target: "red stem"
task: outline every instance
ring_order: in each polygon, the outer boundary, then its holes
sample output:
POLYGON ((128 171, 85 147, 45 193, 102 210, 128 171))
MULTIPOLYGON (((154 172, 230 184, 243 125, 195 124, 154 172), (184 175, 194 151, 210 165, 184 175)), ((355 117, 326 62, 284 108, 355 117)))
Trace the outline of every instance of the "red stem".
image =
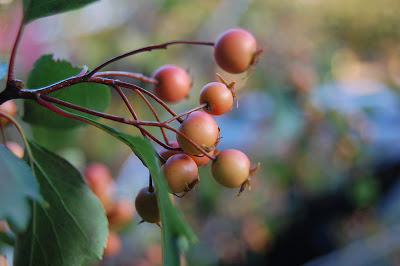
POLYGON ((181 117, 191 113, 195 111, 199 110, 207 106, 207 103, 205 103, 201 104, 201 105, 189 110, 184 112, 169 119, 164 122, 165 123, 167 124, 173 121, 174 120, 181 118, 181 117))
POLYGON ((14 43, 13 46, 9 61, 8 69, 7 84, 9 84, 13 79, 14 81, 14 68, 16 56, 19 44, 21 40, 23 34, 25 23, 24 24, 24 19, 21 19, 21 20, 18 32, 14 43))
POLYGON ((150 51, 158 49, 167 49, 168 45, 180 44, 201 45, 214 46, 214 42, 206 42, 186 41, 182 40, 180 41, 173 41, 167 42, 160 44, 148 46, 128 52, 115 57, 108 60, 104 62, 85 75, 87 79, 88 78, 92 77, 95 73, 109 64, 126 57, 143 52, 148 51, 150 51))
POLYGON ((105 71, 103 72, 98 72, 93 75, 93 77, 115 76, 120 76, 127 77, 140 80, 141 81, 152 84, 158 84, 158 81, 155 79, 150 77, 144 76, 144 75, 140 73, 136 73, 121 71, 105 71))
MULTIPOLYGON (((186 135, 165 123, 146 121, 137 120, 133 120, 104 113, 89 109, 67 102, 45 95, 41 95, 39 99, 41 99, 40 103, 41 102, 45 101, 51 102, 62 105, 69 108, 73 109, 93 115, 122 123, 129 124, 135 126, 151 126, 162 127, 172 131, 180 135, 193 145, 197 149, 203 154, 213 160, 216 158, 205 151, 202 147, 186 136, 186 135)), ((170 147, 170 146, 162 144, 158 141, 159 144, 168 149, 175 150, 179 150, 179 148, 170 147)), ((64 112, 63 110, 53 105, 52 104, 53 108, 50 110, 55 111, 52 109, 56 108, 64 112)), ((73 114, 67 113, 71 116, 75 116, 73 114)), ((152 137, 152 135, 150 134, 147 136, 152 137)))

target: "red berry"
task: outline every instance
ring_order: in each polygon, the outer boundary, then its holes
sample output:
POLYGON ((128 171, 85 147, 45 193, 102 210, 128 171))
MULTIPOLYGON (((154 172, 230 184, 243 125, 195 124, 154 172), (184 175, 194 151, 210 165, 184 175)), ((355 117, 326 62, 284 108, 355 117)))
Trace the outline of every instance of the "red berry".
POLYGON ((126 198, 121 198, 117 200, 116 200, 109 214, 107 215, 108 219, 110 225, 116 227, 120 227, 125 225, 131 221, 134 215, 135 209, 133 202, 130 199, 126 198))
POLYGON ((121 240, 118 234, 115 232, 111 230, 110 229, 106 242, 106 246, 104 250, 104 255, 110 256, 114 256, 118 254, 121 250, 122 244, 121 240))
MULTIPOLYGON (((163 147, 159 150, 159 154, 164 160, 168 160, 172 155, 177 154, 182 152, 175 150, 170 150, 163 147)), ((177 141, 171 141, 170 143, 169 141, 169 146, 176 148, 180 147, 177 141)))
MULTIPOLYGON (((15 116, 15 115, 17 111, 17 107, 14 101, 12 100, 8 100, 10 101, 4 102, 4 103, 0 105, 0 111, 5 113, 11 116, 15 116)), ((10 121, 7 118, 0 116, 0 123, 3 127, 4 126, 10 121)))
MULTIPOLYGON (((217 124, 213 118, 208 114, 204 112, 200 111, 196 111, 189 114, 180 126, 178 130, 185 135, 190 139, 203 148, 212 148, 216 143, 218 139, 219 135, 219 129, 217 124)), ((179 134, 177 132, 177 139, 179 146, 183 149, 185 153, 194 155, 201 154, 201 152, 187 140, 179 134)))
POLYGON ((162 170, 167 181, 169 187, 172 193, 180 193, 186 191, 186 192, 190 191, 187 186, 193 183, 197 177, 198 173, 198 169, 196 164, 191 157, 185 154, 181 153, 182 154, 176 154, 171 156, 162 167, 162 170))
POLYGON ((233 188, 240 186, 246 180, 249 175, 250 171, 250 162, 247 156, 242 152, 238 150, 232 149, 227 149, 217 153, 216 160, 212 162, 211 169, 212 175, 217 182, 223 186, 233 188))
POLYGON ((233 102, 233 95, 231 90, 224 84, 220 82, 211 82, 203 87, 200 92, 200 96, 199 98, 200 104, 206 103, 208 105, 203 109, 208 113, 214 115, 221 115, 227 112, 232 108, 233 102))
POLYGON ((156 69, 152 75, 159 83, 153 86, 155 95, 164 101, 173 103, 179 101, 188 96, 191 86, 191 82, 189 74, 182 68, 176 65, 168 64, 169 65, 164 65, 156 69))
POLYGON ((240 73, 246 71, 252 63, 255 56, 257 52, 257 44, 255 39, 252 34, 245 30, 238 28, 234 28, 224 32, 220 35, 215 43, 214 48, 214 56, 215 60, 219 67, 228 72, 233 73, 240 73))
POLYGON ((111 211, 113 204, 113 198, 115 190, 115 183, 108 168, 104 165, 100 163, 93 163, 88 165, 84 173, 85 179, 89 187, 92 189, 93 193, 97 196, 107 212, 111 211))

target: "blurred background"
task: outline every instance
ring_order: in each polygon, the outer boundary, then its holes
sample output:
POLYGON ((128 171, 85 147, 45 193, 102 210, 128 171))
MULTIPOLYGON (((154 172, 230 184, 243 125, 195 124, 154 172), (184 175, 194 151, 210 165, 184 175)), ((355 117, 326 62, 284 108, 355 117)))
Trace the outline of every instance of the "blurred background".
MULTIPOLYGON (((228 82, 236 81, 239 107, 216 119, 222 132, 219 149, 234 148, 244 151, 254 164, 260 161, 261 167, 252 179, 251 190, 236 198, 237 190, 221 188, 211 177, 209 165, 200 168, 200 184, 184 198, 174 200, 200 240, 196 245, 189 246, 182 261, 186 265, 400 265, 400 44, 400 2, 396 0, 299 0, 285 1, 243 0, 195 1, 173 0, 101 0, 81 10, 38 20, 28 25, 20 47, 16 71, 17 77, 25 80, 34 61, 43 53, 52 53, 57 58, 66 59, 77 65, 87 65, 90 69, 111 57, 143 46, 180 39, 214 42, 222 31, 234 27, 242 27, 253 33, 264 52, 251 76, 228 74, 216 67, 210 47, 176 45, 165 50, 140 54, 112 64, 106 69, 137 72, 149 75, 161 64, 173 63, 188 69, 193 79, 193 86, 189 99, 170 106, 179 113, 198 105, 198 93, 205 84, 217 80, 215 73, 220 73, 228 82)), ((118 185, 118 197, 127 196, 133 200, 136 194, 147 182, 148 172, 123 144, 95 128, 82 127, 72 132, 61 132, 32 128, 31 132, 42 144, 66 158, 83 172, 89 162, 101 162, 109 167, 118 185)), ((136 215, 132 223, 119 232, 123 247, 118 255, 105 257, 98 265, 161 265, 160 229, 152 224, 137 224, 141 219, 136 215)), ((0 0, 0 61, 7 61, 18 26, 22 1, 0 0)), ((136 95, 128 94, 142 120, 153 119, 151 113, 136 95)), ((117 94, 113 94, 108 113, 130 116, 117 94)), ((130 134, 140 134, 134 128, 106 122, 130 134)), ((10 128, 8 134, 11 139, 17 135, 10 128)), ((149 84, 136 83, 151 91, 149 84)), ((158 109, 162 118, 167 118, 167 114, 158 109)), ((153 134, 161 136, 158 130, 150 129, 153 134)))

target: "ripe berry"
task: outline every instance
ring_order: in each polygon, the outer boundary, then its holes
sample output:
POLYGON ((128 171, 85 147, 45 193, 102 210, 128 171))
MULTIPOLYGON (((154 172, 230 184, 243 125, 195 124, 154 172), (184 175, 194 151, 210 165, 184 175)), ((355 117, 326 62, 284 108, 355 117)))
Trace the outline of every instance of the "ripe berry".
POLYGON ((125 225, 131 221, 134 215, 135 209, 133 202, 130 199, 126 198, 121 198, 117 200, 116 200, 109 214, 107 215, 108 219, 110 225, 114 227, 121 227, 125 225))
POLYGON ((170 157, 166 162, 161 168, 167 181, 169 187, 172 193, 176 193, 187 192, 192 189, 188 186, 195 182, 194 185, 196 184, 195 180, 196 180, 198 173, 198 169, 196 163, 187 155, 182 153, 180 154, 176 154, 170 157))
POLYGON ((24 150, 21 145, 15 142, 9 141, 5 143, 5 146, 13 152, 17 157, 22 158, 23 158, 24 154, 24 150))
POLYGON ((234 188, 240 186, 244 182, 245 182, 250 172, 250 162, 247 156, 242 152, 238 150, 232 149, 227 149, 217 153, 216 160, 212 162, 211 169, 212 175, 217 182, 223 186, 230 188, 234 188))
MULTIPOLYGON (((208 114, 204 112, 200 111, 196 111, 191 113, 186 117, 180 126, 178 130, 189 138, 197 144, 206 149, 211 149, 216 143, 218 139, 219 135, 219 129, 217 124, 213 118, 208 114)), ((179 134, 177 134, 177 141, 184 152, 193 155, 200 154, 201 152, 187 140, 179 134)))
MULTIPOLYGON (((146 187, 142 188, 137 195, 135 201, 135 207, 137 212, 144 222, 155 223, 159 224, 160 220, 161 220, 160 215, 159 207, 158 205, 156 192, 155 191, 152 187, 151 191, 147 185, 146 187)), ((173 204, 173 198, 171 194, 170 197, 173 204)))
POLYGON ((257 44, 255 39, 252 34, 245 30, 239 28, 235 28, 226 31, 221 34, 215 43, 214 48, 214 56, 215 60, 219 67, 228 72, 233 73, 240 73, 246 71, 253 62, 255 56, 257 52, 257 44))
POLYGON ((108 168, 104 165, 100 163, 91 163, 86 169, 84 174, 86 182, 96 196, 97 196, 107 212, 111 211, 113 204, 113 198, 115 190, 115 184, 110 172, 108 168))
POLYGON ((214 115, 221 115, 227 112, 232 108, 233 102, 233 95, 231 90, 224 84, 220 82, 211 82, 203 87, 200 92, 200 96, 199 98, 200 104, 206 103, 208 105, 203 109, 208 113, 214 115))
POLYGON ((106 242, 106 246, 104 250, 104 255, 110 256, 114 256, 118 254, 120 252, 122 244, 119 235, 114 231, 110 230, 106 242))
MULTIPOLYGON (((182 152, 175 150, 170 150, 163 147, 159 150, 159 154, 164 160, 168 160, 172 155, 177 154, 182 152)), ((169 146, 176 148, 180 147, 177 141, 170 141, 169 144, 169 146)))
MULTIPOLYGON (((4 102, 4 103, 0 105, 0 111, 5 113, 11 116, 13 116, 15 115, 17 111, 17 107, 14 101, 12 100, 8 100, 10 101, 4 102)), ((4 126, 10 121, 4 117, 0 117, 0 125, 4 126)))
POLYGON ((191 81, 188 73, 182 68, 176 65, 168 64, 169 65, 164 65, 156 69, 152 75, 159 83, 153 86, 155 95, 164 101, 173 103, 179 101, 188 96, 191 86, 191 81))
MULTIPOLYGON (((189 155, 193 160, 196 164, 197 166, 201 166, 207 164, 210 160, 210 158, 203 154, 199 154, 201 155, 189 155)), ((208 153, 211 155, 213 155, 215 150, 213 150, 208 153)))

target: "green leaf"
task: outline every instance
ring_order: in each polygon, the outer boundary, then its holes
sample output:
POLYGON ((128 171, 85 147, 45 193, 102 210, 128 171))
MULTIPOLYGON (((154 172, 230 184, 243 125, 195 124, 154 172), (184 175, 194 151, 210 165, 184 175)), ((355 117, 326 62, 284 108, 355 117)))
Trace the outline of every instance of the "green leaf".
POLYGON ((24 23, 26 24, 32 20, 48 16, 81 8, 93 2, 98 0, 24 0, 23 2, 25 18, 24 16, 24 23))
POLYGON ((129 146, 132 150, 149 170, 155 184, 158 201, 160 208, 162 225, 163 245, 163 265, 179 265, 180 257, 180 246, 187 240, 193 242, 197 241, 197 238, 187 223, 183 219, 182 214, 172 204, 168 194, 168 186, 164 177, 163 177, 157 162, 157 158, 153 147, 147 139, 140 137, 130 135, 94 121, 90 121, 96 126, 106 131, 125 143, 129 146))
MULTIPOLYGON (((91 109, 103 111, 107 108, 110 100, 110 92, 108 87, 102 84, 86 83, 81 83, 54 92, 48 95, 56 98, 91 109)), ((27 87, 31 89, 38 88, 52 84, 56 82, 78 74, 82 69, 78 67, 74 67, 68 62, 64 60, 54 60, 51 55, 44 55, 36 61, 32 70, 29 75, 27 83, 27 87)), ((29 123, 45 127, 63 129, 75 127, 84 124, 75 120, 63 117, 50 111, 31 100, 25 100, 24 105, 24 120, 29 123)), ((72 110, 67 108, 61 107, 74 113, 83 114, 78 111, 72 110)), ((91 116, 94 120, 97 117, 91 116)))
POLYGON ((0 62, 0 80, 7 74, 8 66, 8 64, 4 62, 0 62))
POLYGON ((4 145, 0 144, 0 219, 7 219, 11 225, 12 224, 16 231, 24 231, 28 225, 31 214, 29 199, 40 200, 39 188, 36 180, 29 166, 21 159, 16 156, 7 148, 4 145))
POLYGON ((39 183, 41 193, 47 205, 37 203, 33 204, 33 215, 27 231, 17 236, 14 254, 14 265, 81 265, 91 258, 101 258, 108 233, 108 224, 104 209, 98 199, 85 183, 80 173, 65 160, 39 146, 34 141, 28 140, 34 159, 34 173, 39 183))

